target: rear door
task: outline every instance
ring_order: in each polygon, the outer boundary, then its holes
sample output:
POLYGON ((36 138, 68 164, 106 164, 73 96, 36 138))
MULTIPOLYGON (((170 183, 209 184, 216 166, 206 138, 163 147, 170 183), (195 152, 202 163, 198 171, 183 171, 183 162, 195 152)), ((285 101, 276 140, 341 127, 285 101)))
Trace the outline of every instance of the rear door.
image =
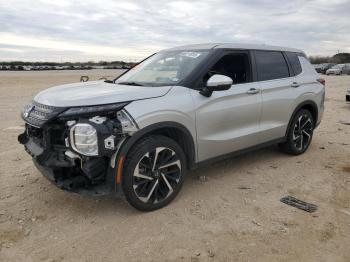
POLYGON ((261 114, 261 94, 259 88, 259 83, 252 81, 252 64, 250 59, 251 55, 249 51, 227 51, 217 58, 212 67, 203 75, 202 88, 207 80, 212 74, 220 74, 228 76, 232 78, 234 83, 229 90, 213 92, 209 98, 202 95, 196 90, 191 90, 192 95, 196 110, 196 122, 198 153, 198 160, 201 161, 245 148, 253 146, 260 143, 259 134, 259 122, 261 114))
POLYGON ((267 142, 284 137, 291 113, 294 101, 299 94, 298 88, 300 88, 300 84, 297 82, 284 54, 279 51, 260 51, 255 51, 256 68, 261 91, 262 93, 262 113, 260 125, 262 142, 267 142))

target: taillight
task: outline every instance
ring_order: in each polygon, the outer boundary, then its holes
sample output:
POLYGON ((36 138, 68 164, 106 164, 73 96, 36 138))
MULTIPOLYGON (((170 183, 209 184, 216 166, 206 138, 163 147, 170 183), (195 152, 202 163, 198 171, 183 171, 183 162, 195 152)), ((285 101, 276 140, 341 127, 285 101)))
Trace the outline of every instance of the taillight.
POLYGON ((324 86, 325 86, 325 79, 320 78, 316 80, 324 86))

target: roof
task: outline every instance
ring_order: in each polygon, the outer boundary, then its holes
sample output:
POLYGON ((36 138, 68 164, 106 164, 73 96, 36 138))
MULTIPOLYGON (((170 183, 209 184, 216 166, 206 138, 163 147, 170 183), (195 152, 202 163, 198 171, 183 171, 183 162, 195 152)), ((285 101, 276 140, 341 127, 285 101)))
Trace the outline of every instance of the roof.
POLYGON ((219 49, 233 49, 254 50, 261 50, 278 51, 282 51, 299 52, 303 53, 303 51, 298 49, 286 47, 276 46, 261 44, 254 44, 234 43, 207 43, 203 44, 198 44, 181 46, 168 49, 162 51, 188 50, 198 50, 219 49))

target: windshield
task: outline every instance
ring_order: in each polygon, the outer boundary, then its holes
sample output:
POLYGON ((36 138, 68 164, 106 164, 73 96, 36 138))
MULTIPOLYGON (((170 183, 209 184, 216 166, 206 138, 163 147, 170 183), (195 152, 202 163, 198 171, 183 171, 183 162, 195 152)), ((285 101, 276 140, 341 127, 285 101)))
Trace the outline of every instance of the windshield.
POLYGON ((185 51, 169 51, 157 53, 136 66, 117 79, 115 83, 119 84, 154 86, 158 86, 175 85, 188 76, 207 55, 209 51, 185 51))

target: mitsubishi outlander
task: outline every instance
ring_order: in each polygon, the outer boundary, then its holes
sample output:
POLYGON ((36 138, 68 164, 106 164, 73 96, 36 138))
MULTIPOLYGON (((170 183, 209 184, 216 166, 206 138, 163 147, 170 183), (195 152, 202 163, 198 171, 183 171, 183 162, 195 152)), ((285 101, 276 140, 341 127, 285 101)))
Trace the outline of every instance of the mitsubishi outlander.
POLYGON ((67 84, 46 89, 35 96, 32 102, 24 107, 22 117, 25 122, 25 131, 18 139, 32 157, 35 165, 45 177, 61 189, 82 194, 99 195, 111 193, 124 196, 131 205, 140 210, 149 211, 164 207, 176 197, 184 181, 187 170, 195 168, 205 162, 235 153, 277 143, 283 151, 292 155, 303 154, 310 145, 314 130, 320 122, 324 111, 325 81, 321 79, 302 51, 296 49, 263 45, 229 44, 200 44, 167 49, 154 54, 113 80, 67 84))

